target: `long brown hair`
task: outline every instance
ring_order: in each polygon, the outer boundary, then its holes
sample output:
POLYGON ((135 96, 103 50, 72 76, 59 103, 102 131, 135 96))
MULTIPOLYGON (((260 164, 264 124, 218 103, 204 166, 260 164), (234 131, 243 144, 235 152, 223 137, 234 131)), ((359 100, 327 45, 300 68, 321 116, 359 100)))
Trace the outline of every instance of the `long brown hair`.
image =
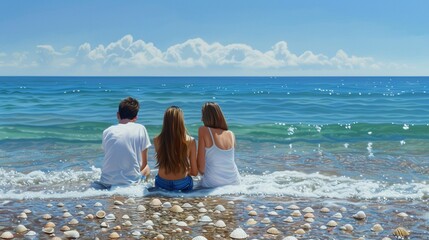
POLYGON ((217 103, 213 102, 207 102, 203 104, 202 109, 202 120, 204 124, 204 126, 214 128, 219 128, 224 130, 228 130, 228 126, 224 116, 220 107, 217 103))
POLYGON ((179 107, 175 106, 171 106, 165 111, 162 129, 160 134, 155 138, 157 145, 156 154, 157 162, 156 166, 165 169, 165 173, 179 173, 185 171, 190 168, 188 157, 187 132, 184 121, 184 116, 183 112, 179 107))

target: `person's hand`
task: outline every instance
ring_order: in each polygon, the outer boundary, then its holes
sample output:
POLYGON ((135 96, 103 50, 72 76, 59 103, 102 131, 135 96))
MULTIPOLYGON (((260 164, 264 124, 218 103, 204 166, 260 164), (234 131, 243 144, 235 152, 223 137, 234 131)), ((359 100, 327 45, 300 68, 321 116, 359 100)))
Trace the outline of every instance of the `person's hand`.
POLYGON ((147 178, 150 176, 150 168, 147 164, 141 171, 141 174, 147 178))

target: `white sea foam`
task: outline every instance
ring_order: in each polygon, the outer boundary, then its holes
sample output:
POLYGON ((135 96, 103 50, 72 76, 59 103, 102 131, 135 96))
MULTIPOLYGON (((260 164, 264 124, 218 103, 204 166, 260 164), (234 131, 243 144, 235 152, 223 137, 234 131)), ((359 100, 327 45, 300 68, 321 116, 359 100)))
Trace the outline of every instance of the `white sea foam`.
MULTIPOLYGON (((228 186, 212 189, 200 189, 191 193, 175 193, 160 191, 153 192, 169 196, 180 196, 191 197, 213 195, 211 196, 224 195, 261 196, 283 196, 311 198, 352 199, 421 199, 429 196, 429 185, 424 182, 420 183, 394 184, 369 180, 358 180, 347 177, 331 176, 314 173, 309 174, 295 171, 279 171, 262 175, 242 175, 241 185, 235 186, 228 186)), ((114 191, 101 191, 88 188, 90 182, 99 178, 100 169, 93 168, 89 171, 69 171, 47 172, 37 171, 26 174, 13 171, 6 171, 0 167, 0 199, 40 199, 88 197, 99 196, 109 196, 117 194, 126 196, 143 197, 153 193, 148 191, 153 185, 153 180, 133 186, 115 189, 114 191)), ((196 186, 199 180, 195 179, 196 186)))

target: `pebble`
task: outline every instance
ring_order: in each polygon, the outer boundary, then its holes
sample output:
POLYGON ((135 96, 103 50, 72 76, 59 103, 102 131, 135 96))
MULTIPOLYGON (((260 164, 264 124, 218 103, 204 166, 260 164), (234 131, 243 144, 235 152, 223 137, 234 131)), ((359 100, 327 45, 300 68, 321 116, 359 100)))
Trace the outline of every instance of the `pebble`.
POLYGON ((261 220, 261 223, 267 224, 272 222, 271 221, 269 218, 264 218, 261 220))
POLYGON ((162 234, 158 234, 156 237, 156 240, 164 240, 165 238, 162 234))

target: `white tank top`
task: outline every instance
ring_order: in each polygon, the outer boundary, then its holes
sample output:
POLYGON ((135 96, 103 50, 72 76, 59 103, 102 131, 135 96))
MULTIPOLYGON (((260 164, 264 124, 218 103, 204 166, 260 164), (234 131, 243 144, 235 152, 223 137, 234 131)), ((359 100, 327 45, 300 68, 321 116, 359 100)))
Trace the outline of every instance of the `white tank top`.
POLYGON ((217 187, 225 185, 236 185, 240 184, 240 176, 237 167, 235 163, 234 154, 234 146, 227 150, 220 149, 216 145, 210 128, 208 128, 213 143, 210 148, 205 148, 205 171, 201 181, 201 186, 205 188, 210 188, 217 187))

